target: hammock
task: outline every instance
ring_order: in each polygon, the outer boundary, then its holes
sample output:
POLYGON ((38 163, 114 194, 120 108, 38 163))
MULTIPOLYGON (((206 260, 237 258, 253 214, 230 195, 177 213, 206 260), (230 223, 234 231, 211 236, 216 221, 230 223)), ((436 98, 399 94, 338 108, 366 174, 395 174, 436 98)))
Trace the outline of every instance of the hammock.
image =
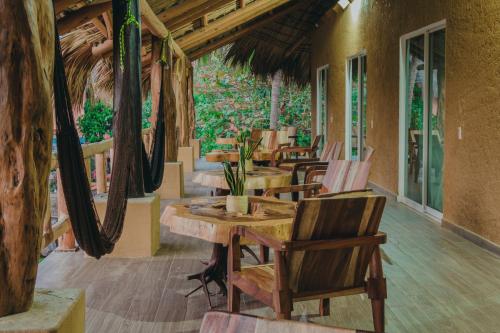
MULTIPOLYGON (((113 164, 111 181, 105 218, 103 224, 99 219, 86 173, 83 154, 73 116, 71 102, 68 89, 60 43, 55 18, 55 54, 54 77, 54 99, 58 156, 61 180, 73 231, 80 247, 89 255, 96 258, 111 252, 122 233, 131 179, 131 170, 137 166, 136 155, 136 137, 129 132, 135 125, 134 119, 130 114, 130 109, 120 107, 124 103, 119 103, 114 116, 114 142, 115 158, 113 164)), ((142 177, 146 179, 145 185, 146 191, 151 192, 160 185, 163 176, 165 135, 164 112, 160 95, 160 101, 151 159, 148 158, 143 142, 141 152, 144 163, 142 177)))

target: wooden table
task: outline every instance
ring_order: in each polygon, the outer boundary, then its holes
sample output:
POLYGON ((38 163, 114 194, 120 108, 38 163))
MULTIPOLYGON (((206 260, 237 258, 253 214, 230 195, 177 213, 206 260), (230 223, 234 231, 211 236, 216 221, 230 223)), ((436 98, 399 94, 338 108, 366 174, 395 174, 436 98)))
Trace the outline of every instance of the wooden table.
MULTIPOLYGON (((202 284, 187 295, 188 296, 202 287, 207 297, 211 308, 212 307, 207 284, 213 281, 218 285, 222 294, 226 294, 225 282, 227 273, 227 246, 229 242, 229 234, 232 227, 240 225, 246 226, 276 238, 284 240, 290 239, 292 222, 295 215, 295 203, 287 201, 282 201, 272 198, 250 196, 249 201, 251 214, 245 215, 225 212, 225 197, 205 197, 193 199, 187 203, 180 203, 167 206, 161 218, 161 223, 169 226, 171 232, 204 240, 214 244, 211 259, 207 262, 207 266, 202 272, 194 274, 188 276, 188 280, 198 279, 202 284)), ((245 239, 240 239, 243 245, 249 245, 245 239)))
POLYGON ((216 138, 216 144, 223 145, 230 145, 235 146, 238 144, 237 139, 233 137, 231 138, 222 138, 218 137, 220 138, 216 138))
MULTIPOLYGON (((253 171, 247 171, 247 176, 245 184, 245 188, 249 190, 256 190, 256 194, 261 194, 262 190, 279 187, 289 186, 291 182, 292 176, 291 172, 270 167, 261 167, 255 166, 253 171)), ((216 189, 216 195, 227 195, 229 190, 224 174, 223 168, 222 169, 214 170, 200 172, 194 177, 193 182, 200 184, 203 186, 212 187, 216 189)))
POLYGON ((211 152, 206 154, 205 157, 207 162, 222 162, 226 160, 233 163, 237 163, 239 160, 239 152, 236 150, 214 150, 211 152))
MULTIPOLYGON (((214 150, 206 154, 205 157, 207 162, 219 163, 226 160, 233 163, 237 163, 239 160, 239 152, 236 150, 221 150, 217 149, 219 150, 214 150)), ((271 160, 272 151, 268 150, 258 150, 253 153, 253 159, 256 163, 263 164, 268 164, 271 160)))

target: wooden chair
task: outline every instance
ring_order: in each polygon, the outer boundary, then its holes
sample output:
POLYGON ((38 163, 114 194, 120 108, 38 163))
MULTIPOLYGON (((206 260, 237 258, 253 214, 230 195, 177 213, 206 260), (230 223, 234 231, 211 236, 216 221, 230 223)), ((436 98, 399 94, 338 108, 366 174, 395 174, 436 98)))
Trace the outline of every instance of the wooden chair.
POLYGON ((370 333, 365 331, 345 329, 324 326, 310 323, 286 320, 274 320, 248 315, 230 313, 219 311, 209 311, 204 316, 199 333, 266 333, 270 332, 289 333, 360 333, 370 333))
MULTIPOLYGON (((327 167, 324 167, 324 165, 321 165, 317 166, 311 167, 307 169, 304 178, 304 184, 307 184, 316 182, 318 181, 316 181, 319 176, 324 176, 326 173, 327 167)), ((373 155, 375 151, 373 147, 369 146, 368 145, 365 149, 364 154, 364 161, 371 161, 373 155)))
POLYGON ((283 163, 294 162, 301 162, 301 159, 297 158, 285 160, 281 158, 286 155, 294 154, 298 155, 299 154, 305 154, 311 159, 316 159, 316 155, 322 135, 317 135, 314 139, 310 147, 300 147, 296 146, 292 147, 288 146, 278 147, 274 149, 271 158, 271 165, 275 167, 279 167, 279 165, 283 163))
MULTIPOLYGON (((263 196, 274 196, 280 193, 297 193, 304 192, 304 198, 309 198, 317 195, 321 193, 337 193, 345 191, 352 191, 365 189, 367 185, 371 162, 364 162, 344 160, 331 160, 328 165, 327 170, 321 170, 320 174, 324 176, 320 183, 307 183, 299 185, 292 185, 287 187, 283 187, 268 189, 263 196)), ((310 172, 307 177, 312 178, 318 174, 310 172)), ((296 201, 294 197, 292 195, 292 200, 296 201)))
POLYGON ((291 238, 287 241, 281 241, 243 226, 232 228, 229 247, 228 270, 228 308, 230 312, 240 312, 240 294, 244 293, 254 297, 275 310, 278 319, 290 319, 294 301, 320 299, 320 315, 329 315, 329 298, 334 297, 366 293, 371 300, 375 332, 384 332, 384 301, 386 297, 386 285, 383 273, 379 245, 386 242, 386 234, 378 232, 386 198, 369 191, 334 194, 326 194, 321 197, 299 201, 295 218, 293 222, 291 238), (274 264, 242 267, 240 255, 240 237, 270 248, 274 250, 274 264), (368 279, 365 278, 369 267, 368 279))

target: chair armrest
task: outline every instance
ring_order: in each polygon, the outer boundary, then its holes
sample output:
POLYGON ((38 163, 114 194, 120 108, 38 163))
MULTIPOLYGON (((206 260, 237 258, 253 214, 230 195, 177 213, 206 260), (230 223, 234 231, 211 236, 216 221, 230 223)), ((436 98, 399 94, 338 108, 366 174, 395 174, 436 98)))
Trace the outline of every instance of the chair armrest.
POLYGON ((322 240, 289 241, 283 242, 283 250, 290 251, 317 251, 326 250, 343 249, 356 247, 361 246, 377 246, 386 243, 387 236, 384 232, 380 232, 372 236, 363 236, 344 239, 322 240))
POLYGON ((304 180, 304 184, 307 184, 314 183, 314 177, 319 176, 323 176, 326 174, 327 170, 325 169, 314 168, 311 170, 308 169, 306 172, 306 175, 304 180))
POLYGON ((311 183, 313 184, 291 185, 292 186, 273 188, 269 189, 265 192, 264 192, 263 196, 267 197, 271 197, 279 193, 288 193, 295 192, 310 191, 314 191, 312 190, 319 191, 323 185, 319 183, 311 183))
POLYGON ((290 143, 281 143, 283 144, 278 144, 278 149, 281 149, 286 147, 290 147, 290 143))
POLYGON ((231 246, 235 238, 243 237, 256 243, 273 249, 277 251, 284 251, 284 242, 264 234, 247 227, 243 226, 236 226, 231 229, 231 246))
POLYGON ((316 166, 328 166, 328 162, 321 161, 317 158, 313 159, 307 159, 301 160, 303 159, 298 160, 294 167, 298 171, 309 167, 316 166))

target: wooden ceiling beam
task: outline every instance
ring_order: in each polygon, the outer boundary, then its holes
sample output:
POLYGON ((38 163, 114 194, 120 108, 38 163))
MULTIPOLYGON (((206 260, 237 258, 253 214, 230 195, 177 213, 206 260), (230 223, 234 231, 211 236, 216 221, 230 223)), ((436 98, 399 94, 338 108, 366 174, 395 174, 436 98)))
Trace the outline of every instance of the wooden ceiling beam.
MULTIPOLYGON (((301 2, 297 2, 279 11, 273 13, 253 23, 243 27, 235 32, 232 32, 226 36, 202 47, 192 52, 188 53, 190 59, 194 60, 225 45, 232 43, 246 35, 263 27, 272 22, 273 22, 299 8, 302 4, 301 2)), ((202 45, 196 45, 199 47, 202 45)))
POLYGON ((211 12, 220 8, 225 5, 234 1, 235 0, 192 0, 190 1, 186 1, 179 5, 169 8, 162 13, 158 14, 158 18, 165 23, 166 27, 171 30, 175 30, 196 20, 211 12))
POLYGON ((182 37, 177 39, 179 46, 183 49, 188 50, 200 44, 223 34, 234 29, 239 26, 252 20, 276 8, 289 2, 291 0, 257 0, 252 3, 242 8, 228 14, 219 19, 212 22, 205 27, 199 29, 182 37))
POLYGON ((81 25, 95 18, 107 10, 111 9, 111 1, 101 3, 92 5, 85 6, 78 10, 69 13, 57 22, 59 34, 61 35, 67 33, 81 25))
MULTIPOLYGON (((159 38, 166 38, 170 34, 168 30, 163 23, 157 16, 152 9, 147 1, 148 0, 141 0, 140 3, 141 13, 143 24, 147 26, 150 32, 155 36, 159 38)), ((173 41, 172 46, 174 53, 177 57, 184 57, 186 56, 183 51, 175 41, 173 41)))
POLYGON ((55 0, 54 3, 54 7, 56 14, 59 14, 70 7, 71 6, 81 1, 82 0, 55 0))
POLYGON ((98 17, 95 18, 91 20, 91 21, 94 26, 98 29, 105 38, 110 38, 108 31, 104 23, 102 23, 98 17))

